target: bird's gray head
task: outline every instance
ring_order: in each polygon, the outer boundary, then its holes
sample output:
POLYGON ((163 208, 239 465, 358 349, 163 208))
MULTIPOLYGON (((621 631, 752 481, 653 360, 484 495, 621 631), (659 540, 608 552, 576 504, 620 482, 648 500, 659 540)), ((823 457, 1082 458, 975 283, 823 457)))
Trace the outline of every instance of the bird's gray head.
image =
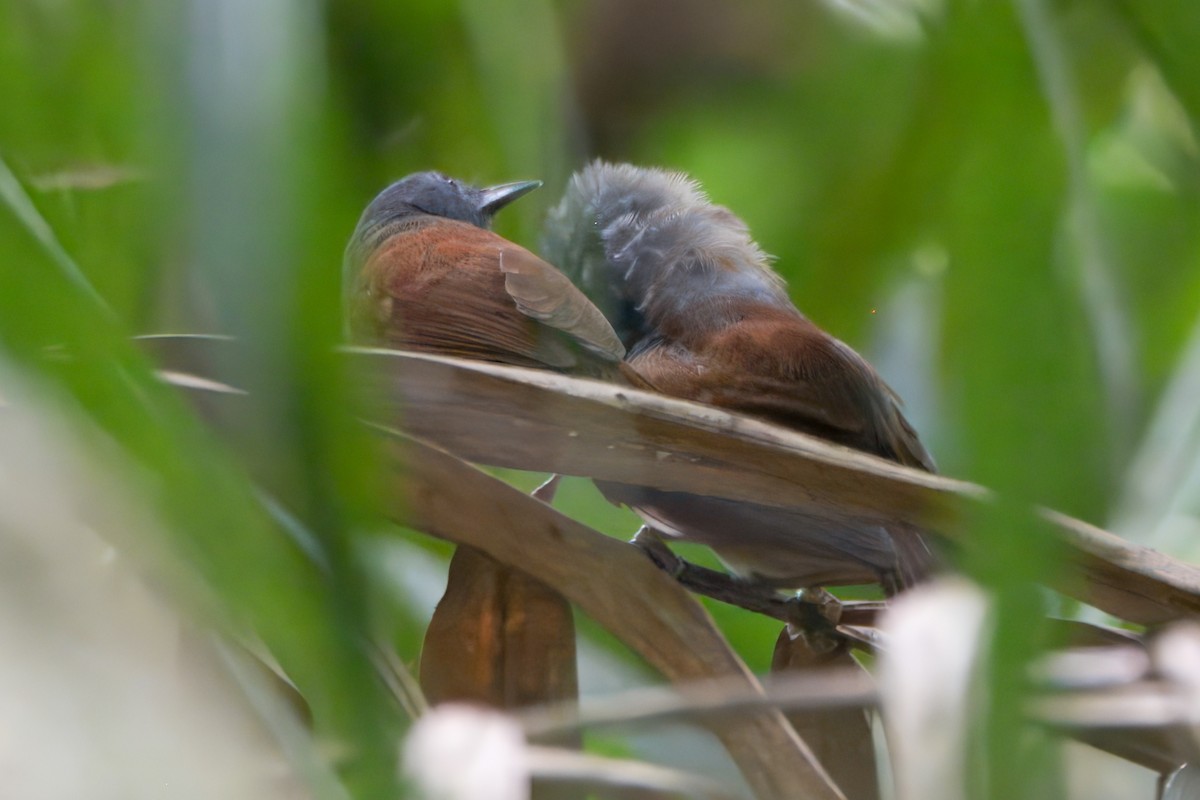
POLYGON ((352 295, 354 282, 361 266, 378 245, 416 216, 432 216, 461 221, 486 229, 490 227, 494 214, 507 204, 542 185, 541 181, 522 181, 480 188, 433 171, 412 174, 390 185, 374 198, 364 211, 348 244, 343 263, 343 292, 346 299, 352 295))
POLYGON ((522 181, 481 188, 433 171, 412 174, 391 184, 372 200, 361 216, 347 248, 347 277, 352 270, 350 266, 365 257, 383 240, 395 232, 395 225, 417 216, 432 216, 461 221, 486 229, 490 228, 494 214, 507 204, 542 185, 541 180, 522 181))
POLYGON ((541 181, 522 181, 484 188, 480 188, 433 171, 427 171, 410 175, 388 186, 367 207, 359 222, 360 229, 387 223, 406 216, 424 214, 462 221, 484 228, 490 227, 493 216, 500 208, 541 185, 541 181))

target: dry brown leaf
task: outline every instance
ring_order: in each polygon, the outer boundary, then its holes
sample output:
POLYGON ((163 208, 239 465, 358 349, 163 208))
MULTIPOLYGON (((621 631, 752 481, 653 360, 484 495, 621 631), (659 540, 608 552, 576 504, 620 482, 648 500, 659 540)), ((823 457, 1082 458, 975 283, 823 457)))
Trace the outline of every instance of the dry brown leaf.
MULTIPOLYGON (((363 382, 373 387, 376 416, 403 424, 405 430, 470 461, 513 468, 592 477, 786 507, 818 507, 876 519, 922 525, 936 534, 953 538, 964 503, 988 499, 988 491, 979 486, 915 470, 760 421, 697 404, 632 389, 545 372, 400 351, 354 349, 348 352, 360 363, 363 382)), ((1051 522, 1069 561, 1054 588, 1123 619, 1149 626, 1200 613, 1200 569, 1051 510, 1038 512, 1051 522)), ((237 345, 224 337, 165 335, 139 340, 165 367, 210 378, 216 374, 217 352, 237 345)), ((201 399, 210 415, 221 412, 208 391, 201 399)))
MULTIPOLYGON (((394 409, 401 400, 404 429, 473 462, 591 477, 785 507, 822 509, 881 521, 914 524, 951 539, 959 534, 956 523, 967 502, 986 500, 990 492, 975 485, 914 470, 767 423, 693 403, 594 381, 529 370, 397 351, 356 350, 351 353, 364 361, 364 380, 377 381, 375 396, 394 409)), ((1125 620, 1152 625, 1200 613, 1200 569, 1055 512, 1030 510, 1051 520, 1070 565, 1053 587, 1125 620)))
POLYGON ((460 546, 451 561, 447 588, 427 628, 421 656, 420 683, 430 704, 452 701, 475 702, 503 709, 572 701, 578 698, 574 623, 570 606, 559 594, 523 572, 503 564, 475 548, 460 546))
MULTIPOLYGON (((849 800, 879 800, 879 789, 874 743, 868 710, 861 708, 836 708, 787 712, 787 717, 849 800)), ((770 669, 775 675, 820 674, 835 670, 865 672, 851 655, 849 642, 844 639, 832 644, 833 650, 819 652, 802 636, 793 637, 786 626, 777 639, 770 669)))
MULTIPOLYGON (((545 372, 400 351, 354 349, 348 352, 360 363, 363 382, 372 386, 377 416, 403 423, 405 430, 470 461, 513 468, 587 476, 784 507, 818 507, 866 517, 921 525, 935 534, 954 538, 965 502, 986 500, 990 492, 976 485, 917 471, 780 427, 702 405, 617 386, 545 372)), ((1151 625, 1200 614, 1200 569, 1056 512, 1036 511, 1051 522, 1067 557, 1069 569, 1056 579, 1056 589, 1127 621, 1151 625)), ((212 378, 220 351, 237 345, 225 337, 167 335, 141 338, 140 343, 166 368, 212 378)), ((199 400, 210 414, 221 413, 211 396, 199 400)))
POLYGON ((1040 698, 1031 705, 1030 716, 1050 729, 1160 773, 1170 772, 1185 763, 1200 761, 1200 741, 1194 719, 1189 718, 1188 703, 1175 686, 1161 681, 1148 680, 1087 691, 1063 692, 1040 698))
MULTIPOLYGON (((533 574, 571 601, 673 681, 690 681, 721 677, 742 681, 751 690, 762 691, 756 680, 725 640, 705 610, 637 548, 602 535, 442 451, 396 432, 389 445, 390 463, 396 466, 396 490, 390 512, 398 522, 446 539, 481 549, 497 560, 533 574)), ((711 726, 760 798, 837 798, 844 797, 829 781, 808 748, 778 711, 768 711, 741 718, 717 720, 711 726)))

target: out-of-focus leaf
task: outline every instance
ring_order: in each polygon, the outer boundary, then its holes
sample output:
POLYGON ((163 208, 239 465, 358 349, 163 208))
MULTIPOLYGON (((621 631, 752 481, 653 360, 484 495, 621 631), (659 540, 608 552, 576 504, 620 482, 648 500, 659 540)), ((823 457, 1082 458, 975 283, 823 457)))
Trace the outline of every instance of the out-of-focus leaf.
POLYGON ((1041 0, 1018 0, 1016 6, 1037 76, 1064 153, 1067 187, 1063 216, 1064 236, 1068 244, 1064 258, 1071 266, 1076 292, 1089 326, 1094 358, 1103 393, 1108 450, 1112 462, 1118 466, 1125 460, 1131 447, 1139 396, 1136 378, 1134 330, 1114 260, 1115 253, 1101 224, 1096 195, 1087 161, 1087 136, 1078 81, 1070 65, 1062 23, 1041 0))
MULTIPOLYGON (((559 187, 567 180, 570 142, 568 132, 574 116, 565 82, 565 57, 553 4, 548 0, 459 0, 463 23, 470 42, 475 70, 482 87, 481 104, 504 154, 504 173, 514 178, 521 176, 540 179, 552 187, 559 187)), ((546 193, 514 208, 526 234, 539 228, 542 215, 554 194, 546 193)))
POLYGON ((969 738, 978 715, 977 693, 982 669, 987 662, 987 646, 993 621, 990 601, 979 588, 957 579, 916 588, 896 601, 881 624, 892 645, 880 664, 880 686, 896 780, 897 800, 945 800, 974 795, 978 785, 969 765, 971 746, 969 738))
POLYGON ((956 3, 946 14, 946 25, 932 37, 927 79, 921 94, 921 118, 944 120, 923 144, 925 165, 941 160, 939 192, 930 196, 934 203, 931 222, 949 257, 944 284, 944 373, 956 452, 941 465, 952 474, 964 474, 997 489, 1005 501, 974 516, 962 549, 964 567, 994 589, 994 627, 987 638, 986 707, 970 712, 987 765, 1024 763, 1023 770, 987 769, 978 788, 991 797, 1032 796, 1053 786, 1054 765, 1022 734, 1025 724, 1020 714, 1026 664, 1037 654, 1041 638, 1042 601, 1027 588, 1032 581, 1055 581, 1063 555, 1042 527, 1023 523, 1017 503, 1036 502, 1095 519, 1101 515, 1111 474, 1103 388, 1080 294, 1065 267, 1061 245, 1067 206, 1067 161, 1052 126, 1053 114, 1041 90, 1037 68, 1014 3, 956 3))
POLYGON ((531 771, 526 745, 519 725, 512 719, 494 711, 460 704, 448 704, 427 714, 412 728, 404 746, 402 763, 404 771, 414 784, 420 797, 430 800, 471 800, 482 796, 498 800, 529 800, 531 771))
POLYGON ((1147 54, 1154 62, 1174 92, 1185 106, 1192 121, 1193 131, 1200 135, 1200 88, 1194 78, 1200 72, 1200 54, 1196 47, 1198 33, 1194 6, 1187 0, 1152 0, 1148 2, 1133 0, 1113 0, 1114 5, 1127 21, 1131 33, 1137 36, 1147 54))
MULTIPOLYGON (((313 195, 287 191, 284 202, 271 192, 290 181, 317 188, 291 167, 317 151, 318 132, 287 110, 298 97, 285 91, 299 77, 296 52, 307 9, 255 6, 231 39, 220 38, 221 25, 237 15, 228 4, 194 4, 194 25, 182 27, 178 7, 142 16, 137 3, 108 11, 91 5, 73 17, 71 5, 30 4, 1 12, 18 20, 2 37, 6 64, 23 63, 29 91, 54 99, 29 105, 64 116, 61 125, 43 128, 42 157, 19 135, 8 140, 19 173, 42 174, 90 159, 138 164, 146 156, 152 180, 111 190, 161 199, 149 213, 121 217, 124 227, 106 215, 128 211, 96 192, 32 197, 65 251, 116 312, 108 315, 34 244, 46 240, 27 215, 0 214, 0 236, 15 268, 0 271, 0 339, 10 355, 71 399, 80 418, 100 428, 135 465, 128 486, 162 514, 171 545, 220 599, 213 610, 223 624, 255 628, 311 704, 320 734, 338 743, 355 788, 394 786, 393 730, 402 723, 363 651, 365 614, 349 609, 365 605, 330 532, 341 530, 373 486, 354 469, 371 470, 364 435, 344 414, 323 418, 316 396, 336 407, 341 386, 310 353, 328 353, 338 331, 336 301, 275 247, 289 225, 320 238, 321 225, 304 226, 295 217, 313 195), (140 315, 138 301, 155 296, 155 282, 140 270, 176 265, 180 253, 202 254, 194 263, 226 269, 227 313, 250 344, 233 358, 243 369, 289 397, 244 431, 248 451, 265 442, 258 456, 273 476, 302 477, 272 486, 320 537, 337 570, 323 574, 265 515, 243 465, 236 465, 157 382, 126 340, 140 315), (172 130, 161 108, 177 109, 190 90, 205 98, 188 118, 197 174, 190 206, 181 200, 178 139, 135 148, 136 137, 172 130), (252 149, 266 119, 296 123, 258 159, 252 149), (179 78, 188 55, 196 57, 189 90, 158 93, 171 78, 179 78), (157 249, 168 234, 192 236, 194 246, 157 249), (98 217, 72 215, 75 201, 100 208, 98 217), (217 50, 230 57, 208 70, 202 56, 217 50), (315 292, 325 304, 323 317, 305 303, 315 292), (50 53, 63 62, 45 70, 37 55, 50 53), (254 70, 256 54, 270 59, 275 70, 254 70), (324 422, 336 419, 348 435, 341 439, 324 422), (94 80, 93 93, 75 93, 94 80), (285 374, 296 383, 271 381, 285 374), (272 459, 284 450, 295 458, 272 459)), ((342 232, 326 252, 298 247, 322 272, 339 257, 342 232)), ((316 207, 314 219, 337 219, 316 207)), ((320 89, 320 81, 305 80, 307 91, 320 89)), ((203 306, 203 289, 188 299, 203 306)), ((337 286, 336 267, 327 282, 337 286)))
POLYGON ((94 448, 97 433, 74 417, 74 409, 4 360, 5 403, 0 412, 0 633, 7 644, 0 656, 0 708, 12 732, 0 755, 0 794, 25 797, 112 796, 155 793, 170 785, 179 797, 283 798, 308 797, 345 800, 334 773, 319 758, 317 741, 277 689, 228 668, 219 636, 185 612, 212 603, 211 587, 191 586, 187 571, 164 550, 161 509, 148 508, 139 500, 141 485, 128 477, 138 467, 110 446, 94 448), (162 586, 168 585, 175 597, 164 597, 162 586))
POLYGON ((1200 321, 1198 321, 1169 383, 1165 388, 1138 451, 1130 463, 1121 498, 1114 511, 1113 529, 1128 538, 1134 538, 1180 556, 1195 559, 1200 553, 1197 549, 1195 533, 1200 522, 1200 408, 1194 400, 1200 395, 1200 321))
POLYGON ((1163 785, 1161 796, 1163 800, 1186 800, 1200 793, 1200 770, 1193 764, 1186 764, 1174 772, 1168 777, 1163 785))
POLYGON ((556 707, 527 710, 520 715, 524 728, 532 736, 577 729, 592 729, 608 725, 654 724, 676 720, 693 720, 707 716, 718 717, 745 713, 768 707, 810 711, 851 708, 875 708, 879 703, 873 679, 862 670, 831 669, 816 673, 774 675, 766 686, 766 692, 735 677, 709 679, 667 687, 641 687, 603 696, 584 699, 581 709, 556 707))
POLYGON ((55 267, 73 286, 75 290, 85 295, 103 312, 111 312, 107 303, 80 269, 75 261, 65 250, 52 229, 32 202, 24 189, 7 164, 0 160, 0 196, 9 211, 38 243, 51 259, 55 267))
POLYGON ((566 791, 588 791, 588 798, 597 796, 619 800, 645 800, 649 797, 670 797, 683 796, 700 800, 739 800, 745 796, 718 782, 699 775, 647 763, 551 748, 534 746, 528 749, 534 777, 549 782, 550 786, 566 791))
POLYGON ((1049 728, 1066 734, 1165 775, 1200 756, 1200 741, 1197 737, 1197 713, 1200 709, 1197 675, 1200 668, 1200 629, 1191 621, 1167 627, 1148 641, 1149 658, 1139 645, 1127 644, 1049 655, 1039 681, 1040 695, 1030 706, 1031 716, 1049 728))

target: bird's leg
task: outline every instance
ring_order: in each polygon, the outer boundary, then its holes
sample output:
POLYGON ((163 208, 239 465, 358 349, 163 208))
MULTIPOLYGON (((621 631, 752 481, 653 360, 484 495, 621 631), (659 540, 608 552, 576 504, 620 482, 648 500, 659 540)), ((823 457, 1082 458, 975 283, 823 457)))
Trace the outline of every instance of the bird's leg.
POLYGON ((548 505, 552 503, 556 494, 558 486, 562 478, 560 474, 554 474, 531 492, 531 497, 541 501, 548 505))
POLYGON ((812 587, 790 596, 780 593, 766 583, 742 579, 688 562, 675 555, 652 528, 644 525, 630 541, 643 550, 651 560, 689 591, 787 623, 790 637, 803 637, 815 653, 829 652, 849 639, 862 643, 860 637, 843 635, 838 629, 843 613, 843 605, 834 595, 820 587, 812 587))
POLYGON ((678 579, 689 565, 682 559, 675 555, 663 541, 660 535, 649 526, 643 525, 635 534, 629 542, 642 550, 660 569, 672 577, 678 579))
POLYGON ((795 615, 789 609, 793 599, 781 594, 768 585, 760 582, 742 579, 688 562, 673 553, 654 529, 644 525, 632 538, 632 543, 644 551, 652 561, 689 591, 787 622, 795 615))

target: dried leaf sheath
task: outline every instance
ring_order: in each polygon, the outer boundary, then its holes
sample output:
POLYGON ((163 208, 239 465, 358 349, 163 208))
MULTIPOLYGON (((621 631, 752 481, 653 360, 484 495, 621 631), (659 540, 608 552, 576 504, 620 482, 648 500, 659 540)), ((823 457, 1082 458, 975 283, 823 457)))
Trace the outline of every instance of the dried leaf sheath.
POLYGON ((559 594, 519 570, 504 565, 474 547, 460 546, 452 559, 447 588, 426 631, 420 669, 420 682, 430 702, 470 701, 504 709, 574 700, 577 696, 575 632, 570 605, 559 594))
MULTIPOLYGON (((879 800, 879 788, 873 737, 868 712, 861 708, 837 708, 821 710, 793 711, 786 713, 789 720, 849 800, 879 800)), ((802 637, 792 638, 785 627, 776 641, 771 667, 772 674, 818 673, 824 670, 863 670, 850 654, 849 641, 838 641, 830 652, 819 652, 802 637)))

